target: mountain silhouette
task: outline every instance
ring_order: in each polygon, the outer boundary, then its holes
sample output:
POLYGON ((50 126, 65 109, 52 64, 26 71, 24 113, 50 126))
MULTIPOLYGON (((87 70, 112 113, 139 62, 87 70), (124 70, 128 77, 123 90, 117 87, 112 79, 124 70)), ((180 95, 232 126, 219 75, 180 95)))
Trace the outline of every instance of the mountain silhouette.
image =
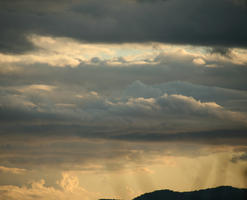
POLYGON ((198 191, 186 192, 176 192, 169 190, 160 190, 148 193, 146 193, 140 196, 133 199, 134 200, 247 200, 247 189, 240 189, 229 186, 222 186, 214 188, 199 190, 198 191))

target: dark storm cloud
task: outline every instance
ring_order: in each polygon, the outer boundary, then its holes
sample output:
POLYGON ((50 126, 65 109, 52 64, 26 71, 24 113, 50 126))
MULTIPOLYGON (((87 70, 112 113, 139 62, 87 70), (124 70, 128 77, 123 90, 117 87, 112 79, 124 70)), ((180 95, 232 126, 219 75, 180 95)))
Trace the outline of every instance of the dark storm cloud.
POLYGON ((194 142, 213 145, 245 145, 247 140, 247 130, 214 130, 212 131, 188 132, 183 133, 171 134, 167 134, 151 133, 145 134, 139 133, 122 135, 118 136, 114 136, 113 138, 122 140, 133 141, 159 142, 183 142, 196 143, 194 142))
MULTIPOLYGON (((1 141, 5 143, 8 141, 16 143, 16 142, 33 144, 29 141, 38 141, 43 138, 44 139, 46 138, 53 142, 53 138, 55 138, 64 140, 64 138, 68 138, 68 142, 71 138, 75 137, 91 139, 105 139, 111 141, 117 140, 118 141, 141 142, 148 142, 152 143, 156 142, 161 143, 184 143, 195 144, 218 145, 228 145, 237 146, 246 145, 247 139, 247 129, 222 129, 203 131, 204 130, 199 131, 172 133, 168 130, 158 131, 160 132, 154 132, 149 129, 145 129, 137 131, 135 129, 131 130, 127 128, 117 127, 113 128, 102 125, 103 126, 98 126, 74 124, 67 124, 52 123, 54 124, 34 125, 26 125, 18 124, 11 126, 2 126, 1 135, 6 137, 6 141, 1 141)), ((246 160, 246 155, 237 158, 244 160, 246 160)))
POLYGON ((129 132, 127 135, 128 130, 121 132, 117 130, 113 131, 109 131, 104 127, 92 127, 69 125, 54 124, 49 126, 43 125, 36 125, 28 127, 21 126, 9 127, 6 129, 0 129, 6 133, 2 135, 2 139, 0 145, 1 154, 5 156, 0 157, 0 164, 4 166, 28 168, 46 166, 53 168, 66 170, 104 170, 104 167, 94 169, 90 167, 90 163, 105 163, 107 170, 116 170, 125 168, 126 163, 132 162, 140 165, 144 160, 148 160, 148 165, 152 160, 152 156, 159 155, 188 156, 193 157, 205 154, 199 150, 206 146, 210 146, 211 150, 218 146, 230 146, 235 147, 246 145, 247 138, 246 135, 246 130, 219 130, 195 132, 175 133, 157 133, 150 131, 145 133, 141 132, 129 132))
POLYGON ((30 50, 32 46, 25 38, 29 34, 35 33, 38 34, 69 37, 80 40, 92 42, 106 42, 110 43, 133 42, 145 42, 152 41, 179 44, 206 45, 232 47, 246 47, 247 43, 246 37, 247 33, 247 27, 245 22, 247 21, 247 13, 244 4, 229 0, 218 0, 214 1, 194 0, 183 1, 179 0, 156 1, 106 0, 98 1, 94 0, 74 1, 72 3, 67 1, 44 1, 29 0, 25 1, 1 1, 0 22, 1 33, 0 34, 0 51, 14 53, 30 50))
POLYGON ((44 113, 33 110, 28 110, 17 108, 12 108, 0 107, 0 121, 6 123, 16 121, 28 121, 42 120, 46 121, 58 119, 62 120, 62 116, 59 116, 55 114, 51 113, 44 113))

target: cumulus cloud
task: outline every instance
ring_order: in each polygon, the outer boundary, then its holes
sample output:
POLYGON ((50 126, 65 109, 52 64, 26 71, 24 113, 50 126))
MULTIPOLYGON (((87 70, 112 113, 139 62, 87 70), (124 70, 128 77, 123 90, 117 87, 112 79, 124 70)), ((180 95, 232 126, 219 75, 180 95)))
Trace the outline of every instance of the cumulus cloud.
MULTIPOLYGON (((207 91, 208 95, 202 92, 203 95, 211 97, 213 93, 222 92, 217 95, 225 94, 229 96, 236 91, 226 90, 218 88, 211 88, 200 86, 194 86, 190 84, 176 82, 155 86, 149 86, 137 81, 130 86, 123 92, 121 97, 109 97, 101 95, 93 91, 87 93, 83 92, 78 94, 78 91, 69 91, 62 89, 54 89, 54 86, 40 85, 33 85, 20 88, 17 91, 22 93, 11 95, 5 95, 1 102, 2 120, 8 116, 12 116, 17 119, 15 114, 11 115, 11 110, 21 112, 26 116, 31 116, 33 120, 48 117, 55 120, 77 119, 77 122, 84 119, 84 123, 97 123, 96 119, 101 118, 101 121, 118 123, 115 117, 120 120, 125 122, 136 119, 136 125, 138 126, 137 122, 151 116, 156 120, 157 124, 162 119, 168 120, 173 116, 181 120, 185 114, 189 118, 193 116, 220 119, 241 121, 244 122, 245 116, 239 112, 228 111, 221 106, 214 102, 201 102, 193 97, 189 97, 195 95, 200 100, 200 94, 196 92, 203 89, 207 91), (184 88, 188 88, 189 94, 188 94, 184 88), (194 93, 190 91, 189 88, 195 90, 194 93), (179 89, 183 94, 180 94, 179 89)), ((239 99, 245 98, 246 94, 239 92, 235 92, 239 99)))
POLYGON ((63 186, 62 189, 57 189, 53 187, 47 187, 45 184, 45 180, 43 179, 39 180, 41 181, 33 182, 31 183, 31 187, 24 185, 20 187, 12 185, 8 185, 0 186, 0 192, 1 196, 0 199, 3 200, 7 200, 5 199, 12 200, 17 199, 24 200, 28 200, 35 199, 40 200, 51 199, 58 199, 65 200, 69 199, 78 200, 83 198, 83 199, 87 200, 95 198, 97 198, 97 195, 89 192, 79 185, 79 181, 78 181, 77 177, 68 176, 67 174, 63 174, 63 177, 60 184, 63 186))

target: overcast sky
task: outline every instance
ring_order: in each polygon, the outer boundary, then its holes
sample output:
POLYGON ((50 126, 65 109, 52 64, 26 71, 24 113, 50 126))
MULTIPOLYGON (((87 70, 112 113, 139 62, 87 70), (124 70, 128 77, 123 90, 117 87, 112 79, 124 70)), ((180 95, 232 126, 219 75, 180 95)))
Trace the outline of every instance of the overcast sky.
POLYGON ((142 193, 160 189, 169 189, 181 191, 226 185, 238 187, 247 187, 247 36, 247 0, 69 0, 40 1, 36 0, 0 0, 0 177, 0 200, 42 200, 47 199, 94 200, 100 198, 113 198, 130 199, 142 193))

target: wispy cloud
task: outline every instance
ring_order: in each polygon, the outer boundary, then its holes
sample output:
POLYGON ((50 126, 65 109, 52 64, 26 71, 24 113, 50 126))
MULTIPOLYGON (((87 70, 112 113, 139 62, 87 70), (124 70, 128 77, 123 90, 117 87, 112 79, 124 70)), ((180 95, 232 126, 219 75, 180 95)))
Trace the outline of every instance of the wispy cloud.
POLYGON ((0 172, 6 173, 21 174, 26 172, 27 170, 26 169, 16 168, 11 168, 3 166, 0 166, 0 172))

